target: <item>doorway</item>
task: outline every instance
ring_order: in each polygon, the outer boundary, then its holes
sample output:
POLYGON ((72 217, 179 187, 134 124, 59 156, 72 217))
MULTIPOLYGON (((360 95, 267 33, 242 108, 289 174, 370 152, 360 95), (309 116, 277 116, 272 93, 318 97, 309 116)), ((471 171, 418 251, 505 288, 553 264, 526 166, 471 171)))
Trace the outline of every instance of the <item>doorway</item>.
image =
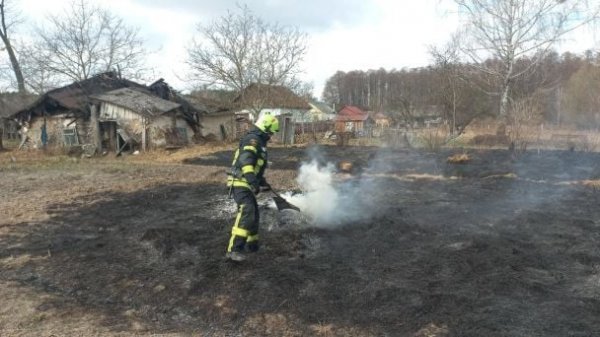
POLYGON ((103 121, 99 123, 100 127, 101 151, 117 152, 118 150, 117 121, 103 121))

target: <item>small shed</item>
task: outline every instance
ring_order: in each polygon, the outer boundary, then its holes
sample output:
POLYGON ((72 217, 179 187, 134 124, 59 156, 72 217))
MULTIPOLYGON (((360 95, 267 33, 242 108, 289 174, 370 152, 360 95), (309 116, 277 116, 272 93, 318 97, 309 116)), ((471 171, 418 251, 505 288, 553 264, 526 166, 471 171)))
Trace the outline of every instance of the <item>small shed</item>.
POLYGON ((355 106, 345 106, 340 110, 335 118, 335 129, 336 133, 351 133, 355 135, 360 134, 364 132, 366 127, 372 123, 368 113, 355 106))

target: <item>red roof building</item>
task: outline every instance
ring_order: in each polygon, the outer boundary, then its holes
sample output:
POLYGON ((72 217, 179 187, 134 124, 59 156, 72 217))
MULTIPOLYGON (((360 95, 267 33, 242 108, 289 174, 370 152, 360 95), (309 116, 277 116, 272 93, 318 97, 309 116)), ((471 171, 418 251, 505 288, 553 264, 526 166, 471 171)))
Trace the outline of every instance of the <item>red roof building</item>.
POLYGON ((363 131, 365 124, 369 118, 368 113, 364 112, 360 108, 353 106, 346 106, 340 110, 335 118, 335 128, 336 132, 354 132, 363 131))
POLYGON ((335 119, 337 121, 354 121, 358 122, 360 121, 364 121, 369 117, 368 114, 357 107, 353 106, 346 106, 340 110, 337 115, 335 119))

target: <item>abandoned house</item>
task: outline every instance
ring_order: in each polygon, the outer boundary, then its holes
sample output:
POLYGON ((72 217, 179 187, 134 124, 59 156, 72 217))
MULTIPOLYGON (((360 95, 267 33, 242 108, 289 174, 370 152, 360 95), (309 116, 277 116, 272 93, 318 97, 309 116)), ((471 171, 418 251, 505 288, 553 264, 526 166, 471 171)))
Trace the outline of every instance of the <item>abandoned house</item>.
POLYGON ((177 103, 159 98, 139 89, 127 88, 121 88, 102 94, 90 96, 92 104, 98 102, 98 120, 100 132, 100 142, 104 149, 110 148, 118 150, 127 145, 129 140, 133 139, 134 143, 141 144, 141 148, 179 146, 186 145, 192 141, 194 130, 180 109, 181 105, 177 103))
POLYGON ((200 112, 179 95, 161 79, 149 86, 142 85, 132 81, 120 78, 115 72, 108 72, 47 92, 26 108, 19 111, 12 116, 22 124, 28 127, 28 137, 31 147, 38 148, 48 146, 80 146, 89 145, 96 151, 116 151, 185 145, 200 133, 200 112))

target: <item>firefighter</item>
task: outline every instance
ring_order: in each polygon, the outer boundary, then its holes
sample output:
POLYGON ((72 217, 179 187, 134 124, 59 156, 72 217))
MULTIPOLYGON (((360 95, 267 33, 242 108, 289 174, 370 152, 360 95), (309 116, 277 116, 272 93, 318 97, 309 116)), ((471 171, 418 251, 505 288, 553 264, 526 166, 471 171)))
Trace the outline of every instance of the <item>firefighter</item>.
POLYGON ((244 253, 246 248, 249 252, 256 252, 259 248, 258 234, 259 226, 259 213, 256 196, 261 190, 265 191, 271 188, 265 179, 264 174, 267 164, 267 144, 273 134, 279 131, 279 123, 276 117, 269 114, 263 114, 242 138, 237 149, 234 154, 231 170, 228 175, 227 186, 238 207, 237 215, 231 231, 231 235, 226 254, 227 259, 238 262, 246 259, 244 253))

